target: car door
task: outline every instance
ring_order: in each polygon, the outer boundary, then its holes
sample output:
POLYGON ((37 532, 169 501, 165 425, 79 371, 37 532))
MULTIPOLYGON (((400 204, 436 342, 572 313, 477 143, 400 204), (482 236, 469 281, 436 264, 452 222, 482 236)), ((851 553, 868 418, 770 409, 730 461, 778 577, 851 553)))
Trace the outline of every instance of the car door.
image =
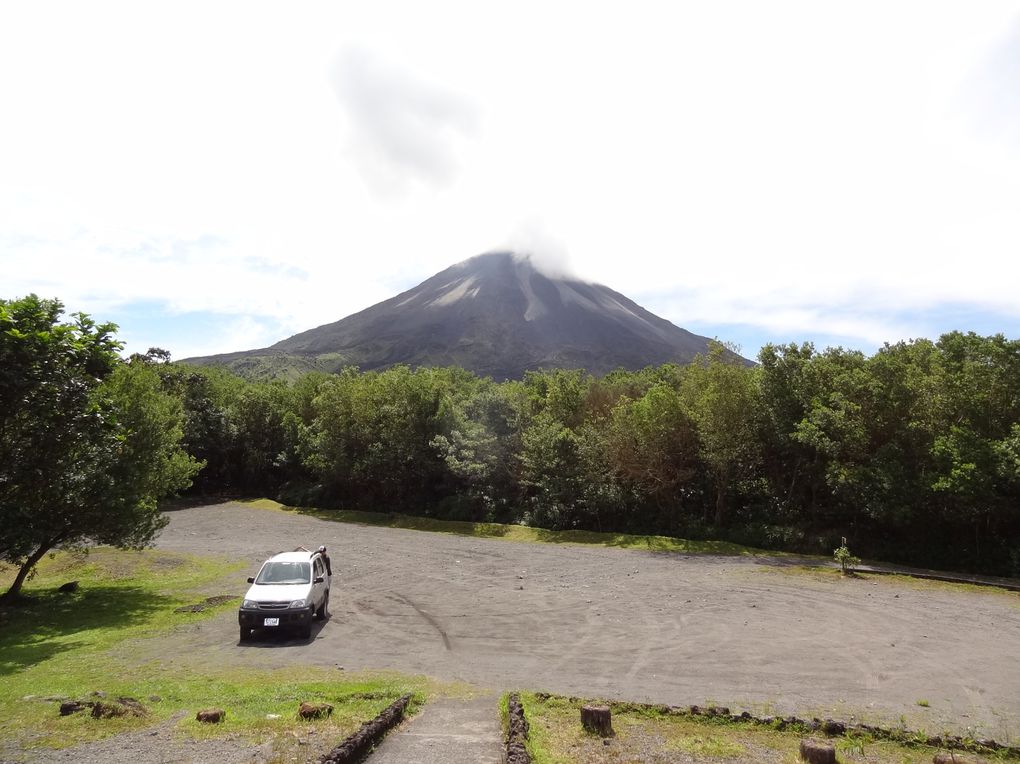
POLYGON ((325 567, 320 557, 315 557, 313 565, 313 602, 318 606, 323 600, 326 587, 325 578, 325 567), (321 578, 324 580, 320 583, 314 583, 314 580, 321 578))

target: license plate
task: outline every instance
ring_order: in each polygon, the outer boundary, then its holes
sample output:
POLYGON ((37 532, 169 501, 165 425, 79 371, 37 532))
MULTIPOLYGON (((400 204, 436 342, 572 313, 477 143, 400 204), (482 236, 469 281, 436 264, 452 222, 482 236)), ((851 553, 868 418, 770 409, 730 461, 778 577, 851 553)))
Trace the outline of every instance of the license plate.
POLYGON ((278 616, 273 618, 264 618, 264 626, 279 626, 279 620, 278 616))

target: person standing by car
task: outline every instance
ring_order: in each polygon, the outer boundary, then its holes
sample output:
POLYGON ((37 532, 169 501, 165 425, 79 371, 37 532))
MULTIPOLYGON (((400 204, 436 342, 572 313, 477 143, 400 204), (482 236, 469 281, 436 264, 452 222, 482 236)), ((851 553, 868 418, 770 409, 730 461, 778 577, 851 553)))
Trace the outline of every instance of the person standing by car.
POLYGON ((326 549, 325 545, 320 545, 318 551, 322 558, 324 562, 326 567, 327 575, 331 577, 332 573, 331 568, 331 562, 326 549))

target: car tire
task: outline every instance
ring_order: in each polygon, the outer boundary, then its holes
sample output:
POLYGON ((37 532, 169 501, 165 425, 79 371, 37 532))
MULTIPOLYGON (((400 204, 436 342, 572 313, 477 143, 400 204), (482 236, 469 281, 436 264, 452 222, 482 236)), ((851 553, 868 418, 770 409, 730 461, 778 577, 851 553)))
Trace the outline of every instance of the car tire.
POLYGON ((328 613, 327 611, 329 599, 329 592, 327 591, 324 596, 322 602, 320 606, 317 610, 315 616, 318 620, 322 620, 326 619, 328 613))

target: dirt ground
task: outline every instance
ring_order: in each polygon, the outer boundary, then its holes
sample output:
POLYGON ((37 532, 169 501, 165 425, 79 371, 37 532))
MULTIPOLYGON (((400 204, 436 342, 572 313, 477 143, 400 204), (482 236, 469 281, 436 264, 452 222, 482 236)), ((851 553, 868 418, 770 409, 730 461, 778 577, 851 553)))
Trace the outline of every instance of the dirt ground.
POLYGON ((759 713, 829 716, 938 732, 946 730, 1014 741, 1020 732, 1020 594, 927 584, 916 586, 878 576, 855 580, 791 570, 783 559, 680 555, 584 546, 523 543, 346 524, 229 503, 174 511, 156 546, 170 551, 233 556, 251 563, 233 584, 238 597, 265 557, 298 545, 327 544, 333 563, 332 618, 314 628, 312 641, 269 637, 241 646, 234 612, 228 612, 174 637, 173 644, 151 640, 149 657, 185 654, 189 660, 271 667, 300 663, 347 669, 387 669, 465 682, 494 690, 528 688, 562 694, 684 705, 712 701, 759 713))

